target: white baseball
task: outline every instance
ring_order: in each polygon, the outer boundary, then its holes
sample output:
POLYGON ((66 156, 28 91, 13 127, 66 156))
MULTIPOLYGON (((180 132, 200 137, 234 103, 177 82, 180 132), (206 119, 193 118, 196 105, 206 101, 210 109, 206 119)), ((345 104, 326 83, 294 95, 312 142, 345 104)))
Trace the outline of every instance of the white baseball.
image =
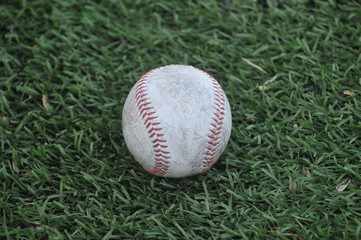
POLYGON ((218 81, 205 72, 194 67, 182 65, 168 65, 150 71, 141 77, 131 90, 127 98, 123 109, 122 120, 123 133, 127 146, 135 158, 149 173, 159 176, 177 178, 190 176, 207 171, 218 159, 226 147, 231 131, 231 112, 228 100, 218 81))

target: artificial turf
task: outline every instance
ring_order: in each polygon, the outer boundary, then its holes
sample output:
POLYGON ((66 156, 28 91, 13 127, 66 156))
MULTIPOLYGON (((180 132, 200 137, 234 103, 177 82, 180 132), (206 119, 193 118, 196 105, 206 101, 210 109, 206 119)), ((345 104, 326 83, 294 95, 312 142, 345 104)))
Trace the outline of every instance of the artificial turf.
POLYGON ((357 0, 242 1, 140 0, 125 1, 1 0, 0 8, 0 239, 361 239, 361 12, 361 3, 357 0), (192 65, 208 72, 218 79, 225 91, 231 104, 233 123, 231 139, 222 157, 208 173, 186 179, 166 179, 149 175, 137 164, 126 148, 121 129, 121 114, 124 101, 130 89, 140 76, 152 68, 175 63, 192 65), (344 191, 337 191, 336 186, 347 178, 352 179, 344 191))

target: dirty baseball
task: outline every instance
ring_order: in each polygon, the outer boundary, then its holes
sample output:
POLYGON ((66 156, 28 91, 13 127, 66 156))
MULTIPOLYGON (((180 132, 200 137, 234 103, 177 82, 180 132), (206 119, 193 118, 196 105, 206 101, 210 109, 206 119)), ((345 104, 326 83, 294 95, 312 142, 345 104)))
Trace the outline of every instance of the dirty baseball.
POLYGON ((123 133, 127 146, 134 157, 143 167, 146 171, 157 176, 177 178, 199 174, 209 170, 218 159, 226 147, 231 131, 231 110, 226 96, 217 80, 207 73, 192 66, 180 65, 168 65, 150 71, 141 77, 131 90, 127 98, 123 109, 122 120, 123 133))

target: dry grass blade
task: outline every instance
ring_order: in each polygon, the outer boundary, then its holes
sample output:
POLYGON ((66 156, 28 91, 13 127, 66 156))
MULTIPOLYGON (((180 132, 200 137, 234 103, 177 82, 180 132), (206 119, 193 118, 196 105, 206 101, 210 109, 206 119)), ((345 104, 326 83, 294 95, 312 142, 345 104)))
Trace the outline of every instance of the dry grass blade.
POLYGON ((297 234, 287 233, 283 233, 284 236, 290 238, 298 238, 301 237, 297 234))
POLYGON ((292 190, 297 190, 298 188, 298 183, 296 182, 291 182, 289 186, 289 189, 292 190))
POLYGON ((51 106, 47 100, 47 96, 43 94, 42 97, 42 102, 43 106, 47 112, 49 111, 51 106))
POLYGON ((218 74, 219 73, 216 69, 210 68, 209 68, 205 70, 207 71, 206 72, 214 73, 218 74))
POLYGON ((253 63, 249 60, 246 58, 241 57, 242 60, 251 66, 266 74, 268 74, 264 69, 257 65, 253 63))
POLYGON ((355 94, 353 92, 348 90, 344 90, 343 93, 343 94, 348 96, 352 96, 355 94))
MULTIPOLYGON (((310 170, 308 169, 306 169, 306 176, 308 177, 312 177, 312 174, 310 170)), ((307 186, 312 186, 312 183, 308 183, 307 186)))
POLYGON ((296 219, 295 219, 298 224, 303 228, 304 228, 303 224, 301 223, 296 219))
POLYGON ((36 230, 40 231, 44 230, 44 227, 42 226, 36 226, 36 230))
POLYGON ((20 171, 17 165, 13 160, 12 162, 12 167, 16 174, 17 172, 17 175, 20 171))
POLYGON ((269 89, 270 88, 264 85, 258 85, 256 86, 259 90, 264 91, 265 91, 269 89))
MULTIPOLYGON (((283 232, 285 233, 280 233, 284 236, 288 238, 298 238, 301 236, 295 233, 291 233, 283 232)), ((278 230, 282 231, 286 228, 284 227, 269 227, 269 229, 274 230, 278 230)), ((287 231, 295 232, 295 229, 294 228, 291 228, 287 229, 287 231)))
POLYGON ((266 81, 265 82, 265 83, 261 85, 257 85, 257 89, 258 88, 262 91, 268 90, 270 88, 267 86, 266 85, 276 80, 277 79, 277 75, 272 78, 266 81))
POLYGON ((346 178, 346 179, 341 182, 341 183, 336 186, 336 190, 340 192, 344 191, 347 187, 349 184, 351 180, 350 178, 346 178))
POLYGON ((264 86, 276 80, 278 76, 276 74, 274 77, 268 80, 263 84, 264 86))

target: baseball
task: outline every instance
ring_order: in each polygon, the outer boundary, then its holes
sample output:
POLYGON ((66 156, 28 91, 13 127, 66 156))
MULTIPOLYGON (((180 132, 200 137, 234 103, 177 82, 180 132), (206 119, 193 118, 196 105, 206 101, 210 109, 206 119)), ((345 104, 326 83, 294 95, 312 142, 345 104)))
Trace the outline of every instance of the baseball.
POLYGON ((210 169, 224 151, 230 136, 232 123, 230 106, 226 95, 217 81, 207 73, 192 66, 180 65, 168 65, 147 72, 132 88, 125 102, 122 115, 122 128, 126 144, 132 154, 145 170, 152 174, 163 177, 180 178, 202 173, 210 169))

